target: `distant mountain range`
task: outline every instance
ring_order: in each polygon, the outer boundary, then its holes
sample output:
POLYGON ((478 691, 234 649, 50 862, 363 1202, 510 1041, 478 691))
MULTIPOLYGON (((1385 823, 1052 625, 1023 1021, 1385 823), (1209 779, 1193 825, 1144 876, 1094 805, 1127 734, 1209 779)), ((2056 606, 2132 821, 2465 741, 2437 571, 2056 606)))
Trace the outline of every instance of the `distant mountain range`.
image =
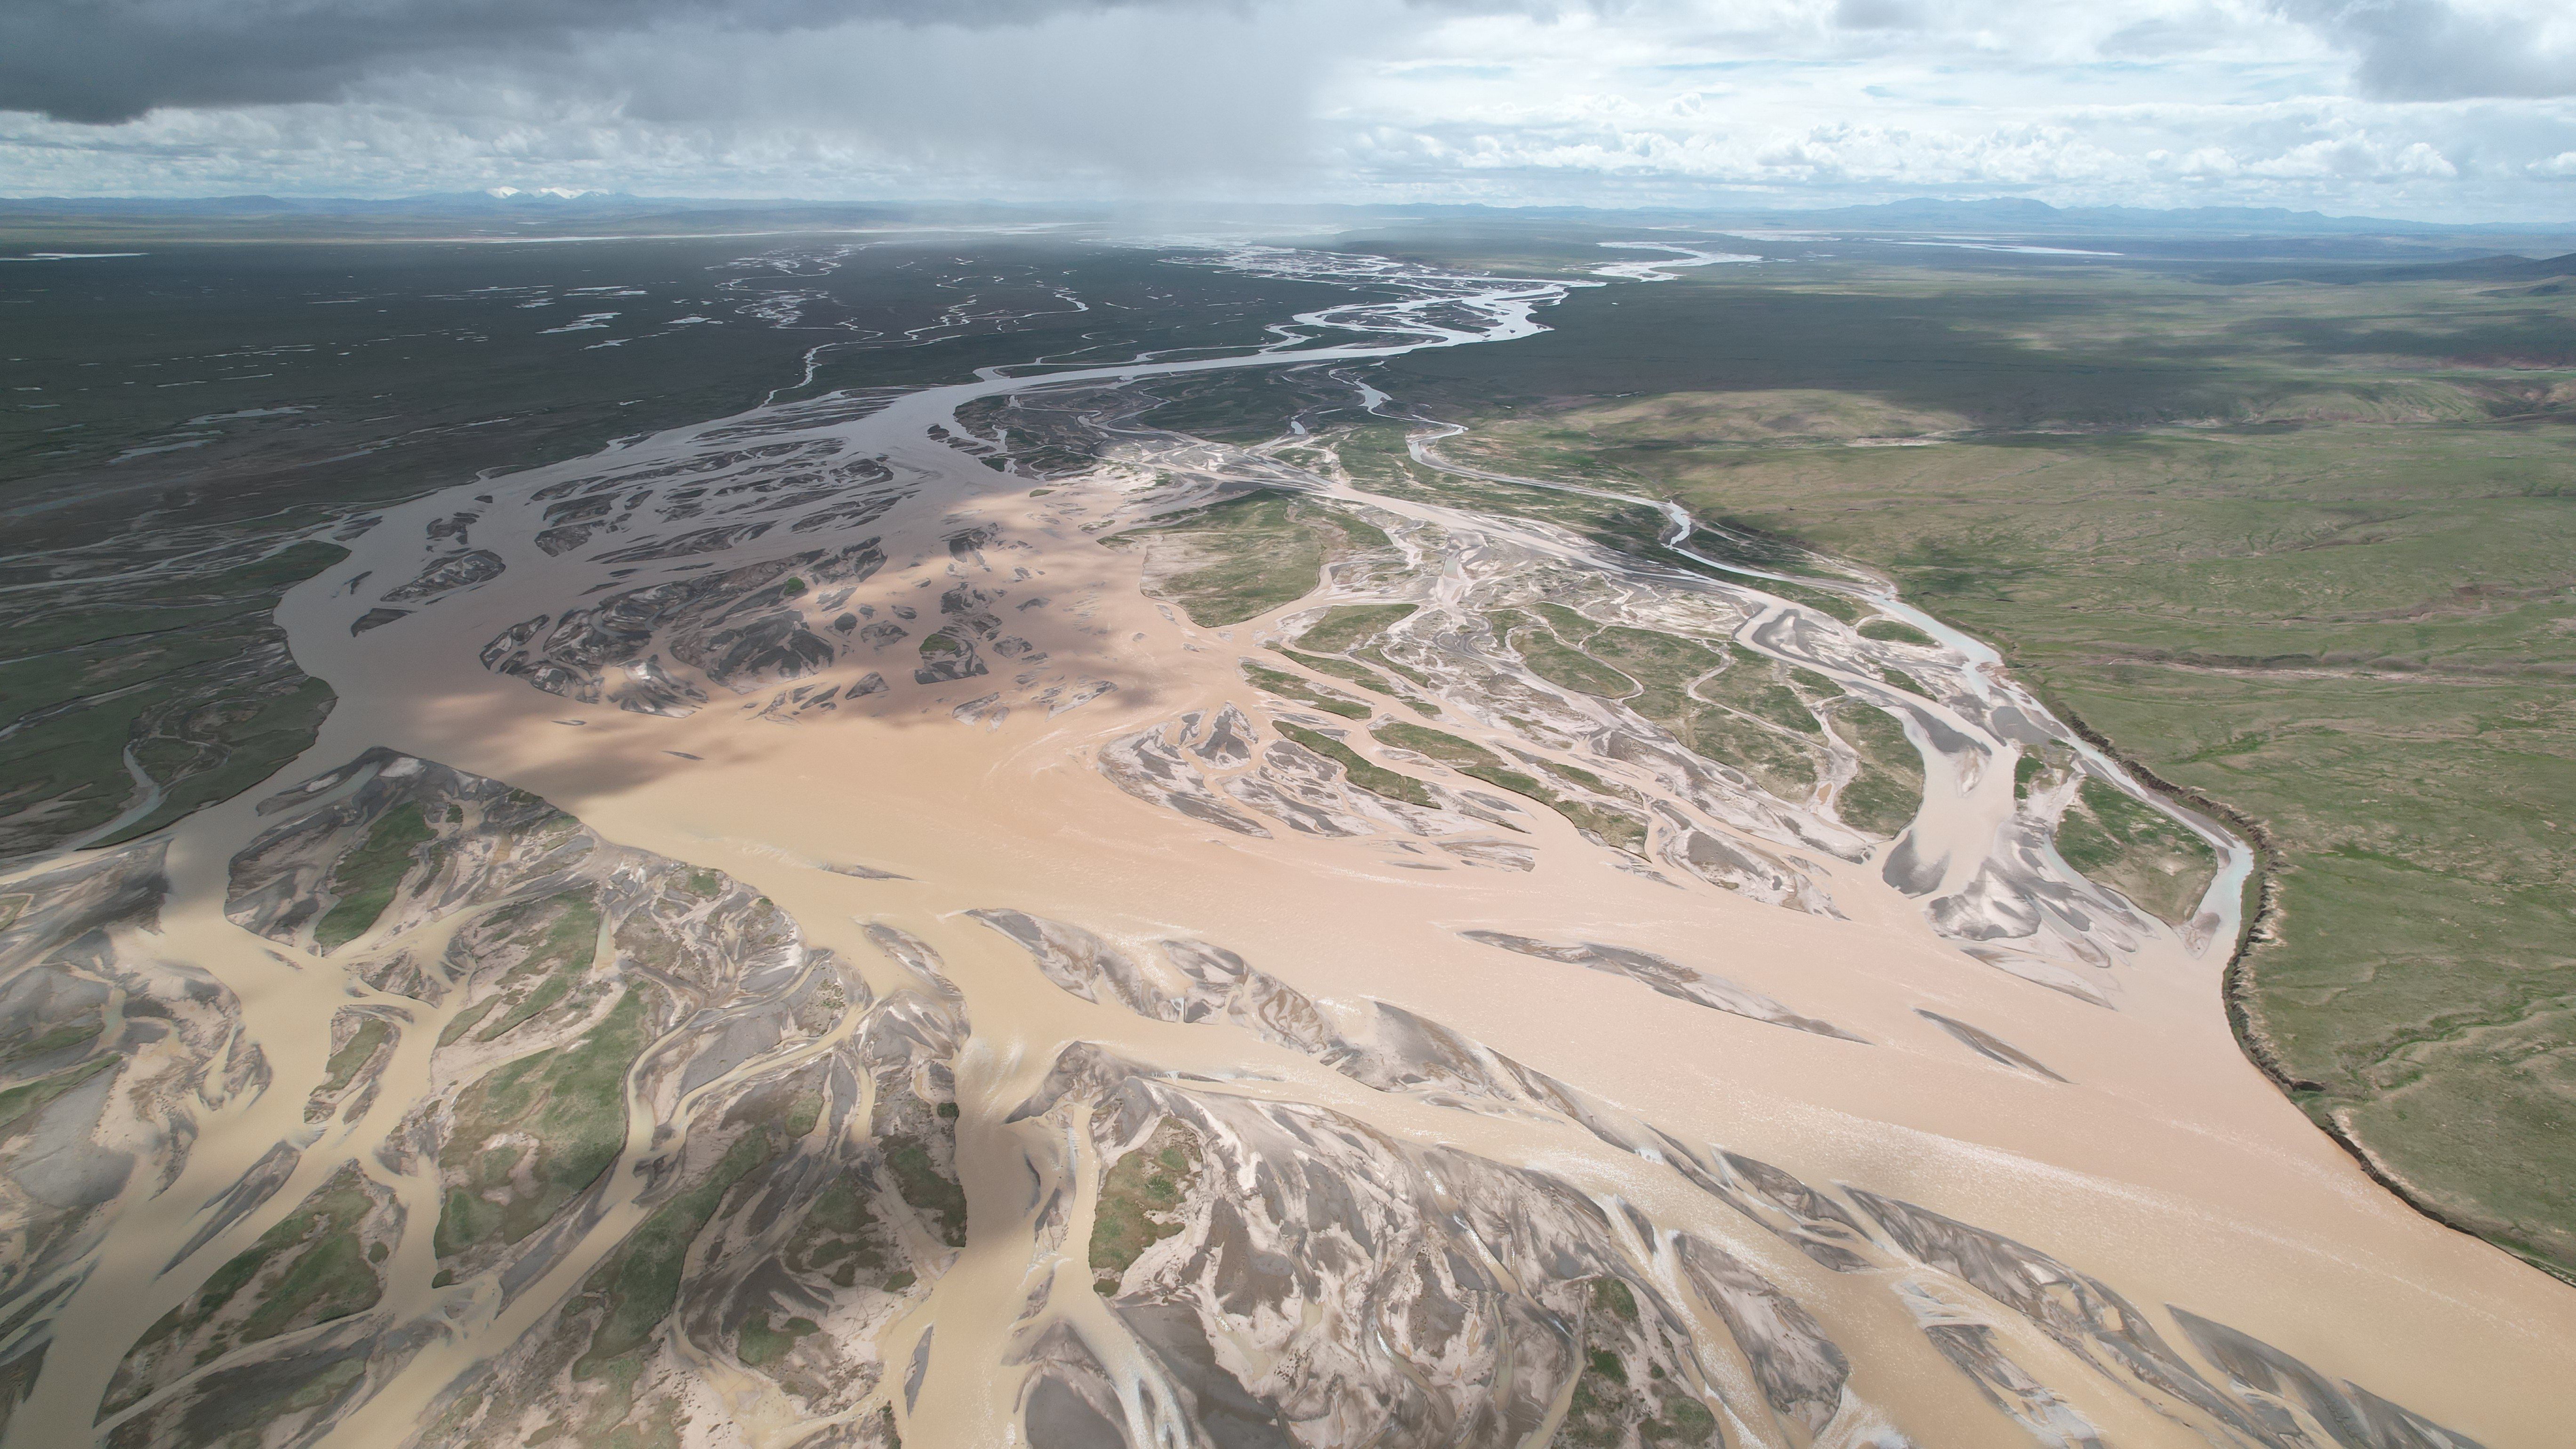
MULTIPOLYGON (((1420 205, 1222 206, 1207 209, 1220 215, 1473 216, 1548 218, 1667 216, 1707 224, 1917 233, 1959 232, 2106 235, 2142 234, 2431 236, 2482 233, 2529 235, 2576 234, 2576 217, 2564 223, 2438 223, 2253 207, 2144 208, 2127 206, 2062 208, 2031 199, 1952 200, 1917 198, 1888 203, 1799 210, 1658 207, 1626 209, 1420 205)), ((552 187, 501 188, 392 198, 236 196, 195 198, 105 197, 0 198, 0 216, 230 217, 281 216, 606 216, 678 211, 805 212, 884 216, 973 211, 1062 214, 1111 208, 960 202, 907 203, 666 197, 552 187)))
POLYGON ((2559 278, 2576 277, 2576 252, 2537 260, 2513 256, 2491 256, 2446 263, 2389 268, 2377 272, 2378 278, 2386 280, 2442 280, 2446 279, 2549 282, 2559 278))
POLYGON ((726 235, 864 230, 878 227, 1058 223, 1158 232, 1214 226, 1251 235, 1326 232, 1400 247, 1421 231, 1500 229, 1507 235, 1560 228, 1655 227, 1735 235, 1741 247, 1787 254, 1813 248, 1783 233, 1806 233, 1837 253, 1896 252, 1928 264, 1979 266, 1979 252, 2027 252, 2017 264, 2080 264, 2117 255, 2124 265, 2257 270, 2237 279, 2283 276, 2283 267, 2310 269, 2318 279, 2358 280, 2355 267, 2401 276, 2551 283, 2559 274, 2511 270, 2576 246, 2576 224, 2444 224, 2266 208, 2060 208, 2030 199, 1923 200, 1793 211, 1437 205, 1217 205, 1179 210, 978 201, 876 202, 660 197, 556 187, 498 188, 387 199, 331 197, 0 198, 0 231, 11 245, 142 244, 198 239, 411 240, 545 238, 571 232, 601 236, 726 235))
MULTIPOLYGON (((428 194, 389 199, 252 195, 191 198, 129 197, 49 197, 0 199, 0 215, 38 215, 241 217, 272 216, 353 216, 626 214, 638 212, 819 206, 827 203, 777 202, 649 197, 561 188, 526 189, 499 187, 480 191, 428 194)), ((850 210, 850 203, 828 203, 836 209, 850 210)))
POLYGON ((2557 232, 2576 233, 2576 217, 2563 224, 2501 223, 2444 224, 2382 218, 2338 216, 2280 208, 2208 207, 2161 209, 2122 206, 2061 208, 2030 199, 1955 201, 1919 198, 1890 203, 1792 212, 1744 213, 1739 216, 1806 227, 1863 228, 1911 232, 1947 230, 1999 230, 2019 234, 2130 234, 2172 232, 2269 235, 2448 235, 2478 232, 2525 234, 2557 232))

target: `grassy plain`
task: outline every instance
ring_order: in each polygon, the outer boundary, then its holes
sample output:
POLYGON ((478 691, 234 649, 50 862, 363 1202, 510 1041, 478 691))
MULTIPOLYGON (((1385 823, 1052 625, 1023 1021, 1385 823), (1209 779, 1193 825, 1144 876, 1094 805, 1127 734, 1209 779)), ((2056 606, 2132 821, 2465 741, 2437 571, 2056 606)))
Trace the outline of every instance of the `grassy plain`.
POLYGON ((1098 1292, 1114 1295, 1125 1271, 1146 1249, 1181 1230, 1179 1209, 1196 1182, 1203 1153, 1196 1135, 1175 1118, 1165 1117, 1141 1146, 1117 1158, 1103 1176, 1087 1255, 1098 1292))
MULTIPOLYGON (((1882 569, 1914 601, 1996 645, 2052 701, 2159 776, 2222 804, 2263 832, 2272 906, 2232 981, 2241 1034, 2293 1097, 2423 1207, 2560 1273, 2576 1275, 2576 575, 2576 293, 2551 287, 2348 275, 2338 282, 2089 266, 2012 268, 1983 261, 1951 270, 1815 263, 1701 271, 1641 294, 1581 293, 1547 317, 1557 332, 1509 347, 1430 353, 1394 364, 1394 392, 1476 425, 1447 451, 1531 476, 1592 479, 1686 502, 1698 515, 1882 569)), ((2119 882, 2163 914, 2177 909, 2145 879, 2119 882)), ((2073 835, 2111 825, 2088 805, 2073 835)))

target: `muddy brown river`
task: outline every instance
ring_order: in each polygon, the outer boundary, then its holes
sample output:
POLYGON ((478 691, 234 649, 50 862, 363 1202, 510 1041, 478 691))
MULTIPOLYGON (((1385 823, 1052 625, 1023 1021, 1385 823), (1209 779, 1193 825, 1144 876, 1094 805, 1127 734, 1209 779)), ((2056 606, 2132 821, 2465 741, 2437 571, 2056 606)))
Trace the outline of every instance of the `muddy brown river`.
POLYGON ((1562 284, 1449 276, 1360 258, 1248 248, 1201 262, 1398 289, 1403 297, 1283 322, 1277 348, 772 406, 392 508, 279 610, 299 663, 341 699, 303 761, 147 844, 23 868, 0 967, 67 1000, 94 986, 115 1062, 42 1102, 7 1148, 15 1252, 3 1352, 49 1343, 5 1429, 9 1449, 78 1443, 1230 1446, 1452 1444, 2543 1446, 2565 1442, 2576 1291, 2405 1208, 2308 1123, 2238 1052, 2219 995, 2250 855, 2219 827, 2149 798, 2003 673, 1994 654, 1855 572, 1768 573, 1674 513, 1669 566, 1609 551, 1543 510, 1477 506, 1478 491, 1549 487, 1451 463, 1440 426, 1413 427, 1414 488, 1371 486, 1330 431, 1227 447, 1132 422, 1157 379, 1240 367, 1338 369, 1381 419, 1404 407, 1365 384, 1368 361, 1418 346, 1511 345, 1562 284), (1223 627, 1194 624, 1181 596, 1210 545, 1142 528, 1260 487, 1367 527, 1308 597, 1223 627), (2086 777, 2164 812, 2217 862, 2201 904, 2170 923, 2067 866, 2050 832, 2086 777), (1542 651, 1598 629, 1590 648, 1701 661, 1681 709, 1815 762, 1803 787, 1683 739, 1669 709, 1567 686, 1542 651), (1043 480, 1011 466, 997 414, 1093 459, 1043 480), (1872 827, 1853 804, 1863 781, 1920 779, 1920 806, 1872 827), (1868 637, 1842 615, 1906 623, 1930 643, 1868 637))

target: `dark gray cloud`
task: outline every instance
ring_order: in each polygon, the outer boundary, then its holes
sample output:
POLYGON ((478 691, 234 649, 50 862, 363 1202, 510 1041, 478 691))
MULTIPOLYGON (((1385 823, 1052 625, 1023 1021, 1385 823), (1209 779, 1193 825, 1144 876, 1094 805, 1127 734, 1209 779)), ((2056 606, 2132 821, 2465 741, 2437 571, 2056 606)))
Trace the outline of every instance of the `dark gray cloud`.
POLYGON ((2362 95, 2378 100, 2423 101, 2480 98, 2543 98, 2576 95, 2576 55, 2545 43, 2534 15, 2481 14, 2464 11, 2443 0, 2275 0, 2278 12, 2312 27, 2356 58, 2355 81, 2362 95))
POLYGON ((59 120, 96 124, 125 121, 161 106, 234 106, 337 99, 350 84, 372 75, 471 64, 569 48, 586 39, 676 26, 777 33, 869 20, 973 26, 1025 23, 1073 12, 1095 12, 1164 0, 0 0, 0 109, 38 112, 59 120))
POLYGON ((1914 194, 2027 195, 2065 204, 2223 202, 2457 218, 2465 209, 2563 220, 2576 160, 2576 17, 2567 0, 1496 0, 0 0, 0 195, 399 195, 508 186, 586 188, 662 195, 1320 200, 1397 199, 1705 204, 1718 195, 1874 200, 1914 194))
MULTIPOLYGON (((587 42, 662 30, 779 33, 871 22, 984 29, 1120 10, 1167 10, 1240 15, 1262 7, 1263 0, 0 0, 0 110, 28 111, 79 124, 111 124, 166 106, 220 107, 339 100, 353 83, 375 76, 476 66, 577 49, 587 42)), ((1642 0, 1401 0, 1404 10, 1435 13, 1520 13, 1544 18, 1575 10, 1636 9, 1642 0)))

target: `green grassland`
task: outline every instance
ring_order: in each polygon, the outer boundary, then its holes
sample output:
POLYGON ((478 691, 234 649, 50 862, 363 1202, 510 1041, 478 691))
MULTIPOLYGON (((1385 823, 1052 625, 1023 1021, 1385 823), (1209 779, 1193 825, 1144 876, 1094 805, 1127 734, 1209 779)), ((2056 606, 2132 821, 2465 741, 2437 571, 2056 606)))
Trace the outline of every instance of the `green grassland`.
POLYGON ((406 802, 371 824, 366 839, 337 863, 329 883, 338 900, 317 922, 314 934, 317 945, 324 953, 367 932, 390 904, 415 859, 417 848, 437 838, 437 833, 426 823, 419 805, 406 802))
POLYGON ((1125 1272, 1146 1249, 1181 1230, 1180 1209, 1197 1182, 1203 1154, 1197 1134, 1176 1118, 1164 1117, 1144 1143, 1114 1160, 1102 1180, 1087 1256, 1098 1292, 1114 1295, 1125 1272))
POLYGON ((1274 722, 1281 736, 1341 766, 1352 786, 1386 798, 1430 809, 1438 803, 1421 781, 1374 763, 1335 738, 1283 721, 1274 722))
POLYGON ((1362 720, 1369 718, 1373 712, 1369 705, 1314 685, 1300 677, 1247 660, 1241 666, 1245 678, 1260 689, 1278 697, 1307 705, 1344 718, 1362 720))
POLYGON ((127 808, 135 792, 125 755, 163 790, 157 806, 115 833, 116 840, 142 835, 259 782, 305 748, 336 700, 328 687, 297 672, 270 616, 283 589, 348 555, 335 545, 306 541, 214 571, 177 574, 79 601, 20 594, 0 607, 9 642, 0 655, 0 855, 17 855, 105 825, 127 808))
POLYGON ((545 1224, 565 1203, 605 1173, 623 1147, 625 1134, 624 1074, 651 1039, 644 996, 630 990, 577 1047, 518 1058, 468 1086, 456 1098, 453 1129, 441 1153, 440 1167, 458 1179, 447 1195, 434 1235, 437 1254, 446 1259, 487 1240, 513 1244, 545 1224))
POLYGON ((1265 488, 1188 512, 1172 520, 1114 535, 1107 541, 1147 545, 1151 591, 1180 605, 1196 625, 1218 627, 1243 622, 1298 600, 1319 586, 1325 564, 1363 551, 1390 547, 1388 538, 1374 526, 1299 494, 1265 488))
POLYGON ((1418 671, 1390 658, 1384 649, 1385 632, 1416 611, 1415 604, 1348 605, 1329 608, 1294 641, 1295 647, 1279 646, 1280 654, 1308 668, 1345 680, 1381 694, 1401 699, 1424 716, 1437 717, 1441 708, 1426 695, 1436 692, 1430 680, 1418 671), (1411 690, 1389 681, 1392 677, 1415 687, 1411 690))
POLYGON ((1303 649, 1320 653, 1342 653, 1366 647, 1387 630, 1415 613, 1418 606, 1411 604, 1347 605, 1332 608, 1301 634, 1296 642, 1303 649))
POLYGON ((220 1265, 194 1294, 159 1318, 128 1351, 109 1389, 104 1408, 110 1412, 123 1409, 189 1369, 285 1332, 365 1312, 380 1299, 382 1286, 376 1263, 387 1252, 382 1231, 371 1245, 361 1229, 377 1207, 357 1166, 345 1165, 247 1249, 220 1265))
MULTIPOLYGON (((470 1034, 475 1042, 490 1042, 543 1015, 555 1018, 587 1009, 588 995, 576 998, 567 1010, 559 1010, 594 963, 601 915, 596 896, 587 892, 570 892, 507 908, 488 921, 483 929, 508 933, 507 950, 523 958, 495 981, 493 994, 453 1017, 442 1031, 439 1044, 444 1047, 470 1034)), ((376 827, 379 834, 400 815, 392 811, 376 827)), ((700 876, 721 880, 711 872, 699 872, 700 876)))
POLYGON ((962 1247, 966 1241, 968 1204, 961 1184, 938 1167, 927 1145, 916 1137, 898 1134, 884 1138, 885 1161, 903 1198, 932 1222, 944 1242, 953 1247, 962 1247))
POLYGON ((312 1094, 316 1100, 329 1101, 345 1091, 388 1040, 395 1035, 394 1026, 380 1019, 369 1016, 360 1023, 348 1041, 327 1059, 325 1081, 312 1094))
MULTIPOLYGON (((1527 772, 1509 766, 1483 747, 1444 732, 1400 722, 1390 722, 1371 731, 1381 742, 1428 756, 1467 776, 1544 805, 1608 845, 1642 857, 1650 834, 1648 824, 1641 812, 1573 796, 1543 783, 1527 772)), ((1580 788, 1601 795, 1626 793, 1579 768, 1533 760, 1533 764, 1580 788)))
POLYGON ((584 1282, 585 1299, 604 1302, 604 1317, 588 1349, 572 1368, 575 1379, 593 1378, 609 1362, 640 1349, 668 1314, 677 1298, 688 1250, 736 1182, 771 1159, 778 1149, 773 1135, 754 1131, 736 1140, 714 1167, 659 1206, 584 1282))
POLYGON ((2208 844, 2182 825, 2112 786, 2088 774, 2059 823, 2056 838, 2061 856, 2078 870, 2117 889, 2165 921, 2179 923, 2191 917, 2217 865, 2217 855, 2208 844))
MULTIPOLYGON (((2317 1121, 2344 1136, 2417 1204, 2558 1272, 2576 1274, 2576 564, 2576 294, 2469 282, 2223 278, 2104 268, 1914 270, 1814 264, 1698 273, 1657 287, 1652 310, 1582 293, 1549 314, 1557 332, 1508 347, 1426 354, 1391 365, 1392 390, 1477 425, 1446 450, 1530 476, 1591 479, 1686 502, 1702 518, 1881 569, 1914 601, 1998 646, 2023 678, 2126 756, 2261 833, 2271 909, 2232 978, 2232 1006, 2251 1051, 2317 1121)), ((2060 835, 2067 856, 2169 919, 2186 909, 2190 847, 2088 793, 2060 835)))

